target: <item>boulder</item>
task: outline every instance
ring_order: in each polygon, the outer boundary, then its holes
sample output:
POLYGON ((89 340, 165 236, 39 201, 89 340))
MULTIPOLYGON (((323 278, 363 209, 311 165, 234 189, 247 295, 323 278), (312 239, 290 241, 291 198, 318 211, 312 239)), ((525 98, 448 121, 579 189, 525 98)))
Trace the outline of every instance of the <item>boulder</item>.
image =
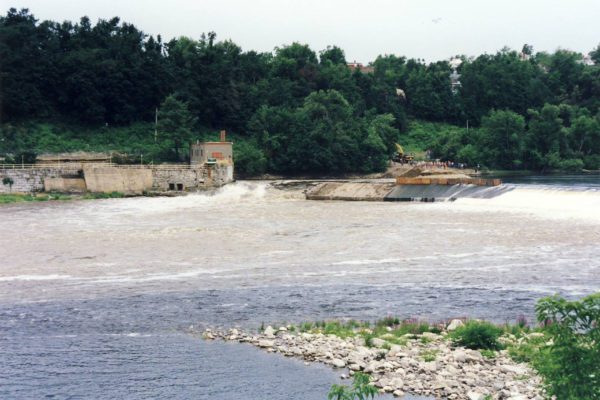
POLYGON ((258 346, 262 348, 270 348, 274 346, 274 341, 272 340, 262 339, 258 341, 258 346))
POLYGON ((478 392, 473 391, 469 391, 467 394, 467 396, 468 400, 483 400, 485 397, 485 395, 478 392))
POLYGON ((500 368, 501 371, 518 375, 526 375, 528 372, 526 368, 522 366, 510 365, 501 365, 500 368))
POLYGON ((263 332, 266 337, 274 337, 275 331, 271 326, 267 326, 263 332))
POLYGON ((342 360, 338 358, 333 358, 330 363, 335 367, 338 368, 342 368, 346 366, 346 363, 342 360))
POLYGON ((458 319, 453 319, 449 324, 446 329, 448 330, 446 331, 451 331, 455 330, 459 327, 464 325, 463 321, 458 319))
POLYGON ((462 350, 454 350, 456 351, 452 352, 452 356, 454 360, 455 361, 461 363, 459 362, 464 362, 467 360, 467 356, 465 352, 462 350))
POLYGON ((434 341, 442 338, 442 336, 431 332, 424 332, 421 336, 425 338, 434 341))
POLYGON ((380 348, 384 346, 387 342, 385 340, 378 338, 373 338, 372 341, 372 345, 378 348, 380 348))

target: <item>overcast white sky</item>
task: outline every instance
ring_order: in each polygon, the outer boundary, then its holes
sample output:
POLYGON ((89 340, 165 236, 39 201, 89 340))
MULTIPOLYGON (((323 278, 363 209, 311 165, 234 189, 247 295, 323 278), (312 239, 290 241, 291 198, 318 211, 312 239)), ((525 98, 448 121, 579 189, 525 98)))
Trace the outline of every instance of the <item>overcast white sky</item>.
POLYGON ((274 47, 296 41, 309 44, 316 52, 331 44, 337 45, 345 50, 347 60, 367 63, 380 54, 396 54, 433 61, 458 54, 475 55, 494 52, 506 45, 519 50, 525 42, 533 45, 535 51, 552 51, 560 47, 587 53, 600 43, 600 0, 357 0, 127 0, 0 0, 3 15, 10 7, 29 8, 38 19, 69 20, 78 21, 81 16, 86 15, 94 20, 118 16, 149 34, 160 34, 166 39, 184 35, 197 39, 202 32, 216 31, 219 39, 231 39, 245 50, 272 51, 274 47))

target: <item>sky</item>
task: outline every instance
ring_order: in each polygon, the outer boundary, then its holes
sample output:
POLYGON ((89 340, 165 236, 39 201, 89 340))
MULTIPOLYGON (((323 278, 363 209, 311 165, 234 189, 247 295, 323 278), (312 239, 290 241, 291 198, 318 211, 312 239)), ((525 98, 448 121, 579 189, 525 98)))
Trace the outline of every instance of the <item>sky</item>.
POLYGON ((197 38, 204 32, 215 31, 218 40, 231 39, 245 50, 272 51, 275 47, 297 42, 308 44, 315 52, 324 49, 329 45, 337 45, 345 51, 347 60, 368 63, 381 54, 393 54, 430 61, 448 59, 457 54, 475 56, 485 53, 494 53, 505 46, 520 50, 525 42, 533 46, 535 51, 552 51, 561 48, 587 53, 600 44, 600 0, 352 0, 137 0, 0 0, 3 15, 10 8, 28 8, 39 20, 76 21, 85 14, 93 21, 119 16, 124 21, 132 23, 146 33, 154 35, 161 34, 164 40, 182 36, 197 38))

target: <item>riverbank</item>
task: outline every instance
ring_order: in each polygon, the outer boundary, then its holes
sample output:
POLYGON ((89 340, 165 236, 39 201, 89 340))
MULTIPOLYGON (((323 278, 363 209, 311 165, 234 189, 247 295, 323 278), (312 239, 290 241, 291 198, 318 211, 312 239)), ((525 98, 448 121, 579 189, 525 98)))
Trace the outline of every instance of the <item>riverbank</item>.
POLYGON ((266 351, 304 360, 306 364, 315 362, 329 365, 334 368, 348 370, 348 376, 360 371, 371 375, 371 383, 383 393, 391 393, 396 396, 408 394, 440 398, 478 400, 504 399, 513 400, 542 399, 541 379, 532 368, 520 361, 527 359, 523 355, 531 351, 533 346, 542 346, 546 339, 543 333, 516 326, 506 328, 499 341, 503 350, 473 350, 457 345, 453 333, 464 324, 462 320, 453 320, 447 325, 442 327, 414 322, 400 322, 389 318, 372 325, 357 322, 341 323, 336 321, 317 324, 287 325, 274 329, 270 326, 258 333, 239 329, 219 330, 206 329, 202 337, 209 340, 215 339, 250 344, 266 351))
POLYGON ((26 202, 35 202, 58 201, 85 200, 115 198, 122 198, 126 196, 123 193, 117 192, 111 193, 96 193, 76 194, 54 193, 42 193, 24 194, 20 193, 6 194, 0 194, 0 204, 6 204, 26 202))
POLYGON ((4 204, 8 204, 28 202, 66 201, 85 200, 108 199, 114 199, 132 197, 173 197, 185 195, 187 193, 173 192, 150 192, 139 195, 131 194, 126 194, 121 192, 101 193, 80 193, 76 194, 70 193, 57 193, 53 192, 47 193, 37 193, 20 193, 0 194, 0 205, 4 204))

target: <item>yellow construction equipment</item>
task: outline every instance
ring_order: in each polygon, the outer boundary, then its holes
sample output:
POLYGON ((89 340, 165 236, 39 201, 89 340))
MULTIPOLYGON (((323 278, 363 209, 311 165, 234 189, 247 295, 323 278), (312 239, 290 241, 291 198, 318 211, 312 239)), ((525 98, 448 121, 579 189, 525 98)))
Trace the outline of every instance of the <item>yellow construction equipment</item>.
POLYGON ((396 149, 396 153, 394 155, 392 160, 395 162, 401 163, 403 164, 412 162, 414 159, 414 155, 410 154, 410 155, 405 154, 403 147, 400 144, 396 143, 395 145, 396 149))

